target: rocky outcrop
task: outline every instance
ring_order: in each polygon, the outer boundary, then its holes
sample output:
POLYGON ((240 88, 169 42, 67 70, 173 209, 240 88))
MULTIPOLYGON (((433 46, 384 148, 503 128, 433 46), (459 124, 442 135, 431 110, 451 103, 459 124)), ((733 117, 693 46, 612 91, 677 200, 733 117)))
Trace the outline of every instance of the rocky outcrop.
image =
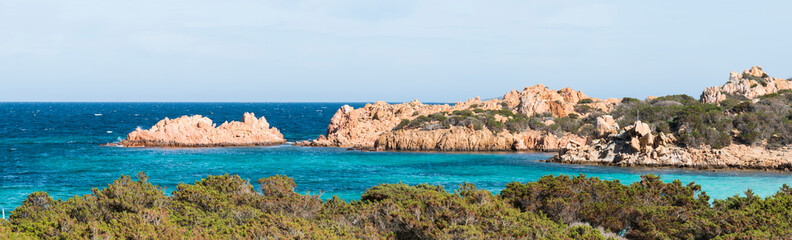
POLYGON ((128 134, 127 138, 116 145, 127 147, 211 147, 234 146, 261 146, 283 144, 285 140, 277 128, 271 127, 264 117, 258 118, 252 113, 245 113, 242 122, 233 121, 223 123, 218 127, 210 119, 200 115, 184 116, 174 119, 165 118, 149 129, 145 130, 139 128, 128 134))
POLYGON ((701 95, 700 100, 706 103, 717 104, 731 96, 741 96, 753 100, 758 100, 757 98, 763 95, 775 93, 784 89, 792 89, 792 82, 784 79, 769 77, 758 65, 750 69, 745 70, 741 73, 736 72, 732 72, 728 82, 722 86, 718 87, 712 87, 705 89, 701 95))
POLYGON ((496 134, 487 129, 477 130, 465 127, 453 127, 449 129, 440 129, 428 131, 416 130, 399 130, 388 132, 379 136, 374 145, 376 150, 426 151, 500 151, 511 150, 514 142, 513 137, 509 134, 496 134))
POLYGON ((399 104, 390 104, 383 102, 376 102, 373 104, 368 104, 361 108, 355 109, 347 105, 342 106, 332 117, 327 129, 326 135, 319 136, 318 138, 310 141, 302 141, 295 143, 295 145, 304 146, 327 147, 350 147, 362 149, 373 149, 375 140, 383 133, 391 130, 403 120, 415 118, 416 116, 429 114, 444 111, 451 111, 470 107, 471 104, 481 104, 480 100, 450 106, 449 104, 440 105, 434 105, 422 104, 416 100, 411 102, 399 104))
POLYGON ((713 169, 724 168, 789 170, 792 166, 792 152, 788 147, 774 150, 767 149, 763 146, 750 146, 734 144, 720 149, 713 149, 709 147, 699 148, 688 148, 677 146, 673 135, 662 133, 654 134, 646 123, 637 122, 616 134, 612 134, 605 138, 594 140, 588 145, 572 142, 557 155, 547 161, 554 162, 576 164, 596 164, 626 166, 662 166, 713 169))
POLYGON ((529 116, 548 112, 557 117, 563 117, 573 113, 580 114, 575 111, 574 107, 582 100, 587 99, 592 102, 587 104, 593 108, 597 108, 607 112, 611 111, 621 100, 614 99, 601 100, 589 97, 580 91, 576 91, 570 88, 566 88, 556 91, 552 90, 541 84, 530 87, 527 87, 520 92, 513 91, 504 95, 503 100, 516 112, 522 113, 529 116))
MULTIPOLYGON (((332 147, 350 147, 364 149, 375 149, 375 143, 383 134, 390 133, 389 137, 397 143, 382 145, 377 149, 399 150, 416 149, 419 144, 411 144, 416 141, 395 141, 410 136, 415 137, 425 137, 434 139, 450 134, 446 139, 458 139, 464 141, 461 136, 465 134, 480 134, 475 131, 451 130, 447 129, 427 130, 404 130, 398 133, 392 131, 402 120, 412 120, 419 116, 442 112, 449 112, 477 108, 488 110, 508 109, 525 115, 543 114, 548 113, 557 117, 567 116, 572 113, 584 116, 588 113, 580 113, 575 111, 575 105, 582 103, 592 108, 610 112, 621 100, 617 99, 602 100, 588 97, 581 92, 566 88, 557 91, 540 84, 519 91, 513 90, 507 93, 500 99, 494 99, 483 101, 478 97, 451 105, 446 104, 438 105, 423 104, 417 101, 399 104, 388 104, 384 102, 378 102, 356 109, 346 105, 340 108, 332 118, 325 135, 320 136, 315 140, 298 142, 294 145, 307 146, 332 147), (450 137, 459 135, 461 137, 450 137)), ((563 139, 556 143, 552 142, 553 137, 537 137, 535 132, 521 135, 512 139, 522 138, 523 143, 517 145, 530 149, 547 144, 549 148, 557 149, 566 145, 563 139)), ((465 141, 449 145, 466 145, 465 141)), ((490 133, 494 137, 499 137, 501 133, 490 133)), ((434 150, 441 150, 444 146, 434 147, 434 150)), ((461 148, 457 150, 467 150, 467 148, 461 148)))
POLYGON ((596 125, 595 129, 597 138, 600 138, 608 136, 608 135, 617 133, 619 129, 619 126, 613 118, 612 116, 608 115, 604 115, 596 118, 596 125))
POLYGON ((573 134, 567 134, 561 137, 536 131, 529 131, 513 134, 506 131, 495 133, 486 128, 478 130, 468 127, 454 127, 447 129, 423 130, 414 129, 389 131, 380 135, 374 144, 374 150, 401 151, 526 151, 530 150, 539 151, 556 151, 567 145, 572 141, 583 144, 586 140, 573 134))
POLYGON ((558 151, 570 144, 582 144, 586 143, 586 139, 574 134, 565 134, 561 136, 544 132, 530 130, 520 133, 514 134, 514 144, 513 149, 519 151, 558 151))

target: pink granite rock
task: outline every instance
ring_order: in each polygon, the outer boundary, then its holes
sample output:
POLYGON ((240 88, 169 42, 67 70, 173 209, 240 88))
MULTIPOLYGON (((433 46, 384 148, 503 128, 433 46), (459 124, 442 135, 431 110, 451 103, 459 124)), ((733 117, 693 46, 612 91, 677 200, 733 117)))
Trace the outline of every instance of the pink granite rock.
POLYGON ((145 130, 139 128, 128 134, 127 138, 117 145, 127 147, 213 147, 236 146, 262 146, 282 144, 286 141, 276 127, 270 128, 269 124, 264 117, 258 118, 252 113, 245 113, 242 122, 235 121, 222 123, 218 128, 210 119, 200 115, 184 116, 174 119, 165 118, 149 129, 145 130))
POLYGON ((775 93, 781 90, 788 89, 792 89, 792 82, 784 79, 769 77, 758 65, 750 69, 742 71, 744 73, 732 72, 727 83, 719 87, 711 87, 704 90, 701 95, 701 101, 707 103, 716 104, 726 99, 729 95, 742 96, 758 102, 758 97, 763 95, 775 93))
MULTIPOLYGON (((325 137, 309 141, 302 141, 294 144, 304 146, 339 147, 351 147, 363 149, 395 150, 428 150, 424 144, 411 144, 418 141, 410 141, 402 140, 411 137, 421 138, 429 142, 443 142, 443 146, 437 145, 434 150, 448 150, 461 145, 457 151, 466 151, 478 149, 487 150, 542 150, 559 149, 567 144, 568 138, 560 138, 553 136, 537 136, 538 132, 520 134, 488 132, 493 138, 487 137, 479 138, 484 142, 476 142, 474 147, 465 136, 476 137, 486 133, 479 131, 471 131, 440 129, 428 131, 422 130, 412 130, 395 133, 394 128, 404 120, 412 120, 419 116, 442 112, 449 112, 472 109, 493 110, 508 109, 518 113, 529 115, 548 113, 557 117, 563 117, 573 113, 584 116, 588 113, 577 113, 574 107, 584 99, 588 99, 585 104, 591 108, 609 112, 622 101, 615 99, 602 100, 588 97, 581 92, 566 88, 557 91, 540 84, 519 91, 513 90, 505 94, 502 98, 483 101, 478 96, 452 105, 445 104, 441 105, 422 104, 416 100, 408 103, 396 104, 388 104, 384 102, 378 102, 356 109, 345 105, 336 112, 329 125, 325 137), (502 145, 499 136, 509 138, 508 145, 502 145), (379 140, 382 144, 375 147, 375 143, 379 140), (379 138, 386 134, 391 134, 385 138, 379 138)), ((581 140, 580 136, 574 140, 581 140)))

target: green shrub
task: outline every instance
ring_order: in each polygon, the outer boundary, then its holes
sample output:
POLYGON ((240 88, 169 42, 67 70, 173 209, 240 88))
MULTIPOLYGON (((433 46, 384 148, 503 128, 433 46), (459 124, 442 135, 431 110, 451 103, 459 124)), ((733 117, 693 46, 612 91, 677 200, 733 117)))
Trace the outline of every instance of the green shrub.
POLYGON ((742 236, 770 236, 781 239, 792 237, 789 218, 792 214, 788 204, 792 204, 792 190, 785 186, 775 195, 762 199, 748 192, 745 197, 736 196, 725 200, 715 200, 711 207, 708 197, 697 184, 682 185, 678 180, 668 183, 661 182, 659 177, 651 175, 642 176, 641 181, 625 186, 616 181, 602 181, 597 178, 587 178, 583 175, 572 177, 562 175, 557 177, 546 176, 533 183, 510 183, 500 194, 501 198, 523 211, 544 213, 553 220, 564 223, 585 222, 597 227, 602 227, 613 232, 623 232, 628 239, 729 239, 742 236))
POLYGON ((699 103, 699 101, 692 97, 688 95, 683 94, 680 94, 676 95, 672 95, 662 96, 655 99, 651 101, 652 103, 666 101, 673 101, 681 103, 683 105, 694 105, 699 103))
POLYGON ((397 130, 402 129, 406 127, 410 124, 410 120, 408 119, 403 119, 395 128, 394 126, 394 130, 397 130))
POLYGON ((94 238, 109 239, 458 239, 462 238, 497 239, 509 238, 554 239, 603 239, 598 231, 588 226, 572 227, 554 222, 541 215, 530 212, 523 212, 485 190, 481 190, 470 184, 464 184, 453 193, 446 192, 442 187, 430 185, 383 184, 367 190, 358 201, 346 202, 334 197, 324 202, 314 195, 294 193, 294 180, 284 176, 274 176, 258 180, 263 192, 257 193, 247 181, 235 175, 210 176, 193 184, 180 184, 171 196, 164 196, 162 189, 148 183, 146 175, 140 174, 137 182, 125 175, 103 190, 95 190, 92 195, 79 196, 63 201, 55 200, 43 192, 31 194, 12 214, 8 222, 0 219, 0 236, 4 239, 90 239, 94 238))
POLYGON ((585 114, 593 111, 593 108, 590 106, 582 104, 578 104, 574 106, 574 110, 579 113, 585 114))
POLYGON ((275 176, 259 179, 260 193, 246 180, 234 175, 210 176, 192 184, 180 184, 170 196, 164 196, 163 189, 149 183, 145 174, 139 174, 137 182, 125 175, 105 188, 84 196, 76 196, 65 201, 54 200, 45 192, 34 192, 12 213, 8 221, 0 220, 0 239, 92 239, 425 239, 604 239, 602 233, 588 225, 619 233, 629 239, 699 239, 792 238, 792 188, 786 185, 773 195, 761 199, 749 190, 743 195, 710 202, 709 196, 696 184, 683 185, 680 181, 664 182, 658 176, 650 175, 641 176, 641 180, 630 185, 583 176, 545 176, 534 182, 523 183, 511 182, 497 195, 465 182, 451 193, 436 185, 381 184, 364 191, 359 201, 346 202, 335 196, 323 202, 315 195, 294 193, 294 180, 284 176, 275 176))
MULTIPOLYGON (((767 82, 765 79, 766 75, 762 77, 757 77, 752 75, 748 73, 743 73, 743 74, 742 78, 755 81, 762 85, 766 87, 767 86, 767 82)), ((754 87, 753 85, 752 87, 754 87)))
POLYGON ((457 110, 452 112, 452 115, 462 116, 466 117, 470 117, 474 116, 474 112, 470 110, 457 110))
POLYGON ((629 97, 624 97, 622 100, 622 104, 636 104, 642 102, 641 100, 635 98, 629 97))

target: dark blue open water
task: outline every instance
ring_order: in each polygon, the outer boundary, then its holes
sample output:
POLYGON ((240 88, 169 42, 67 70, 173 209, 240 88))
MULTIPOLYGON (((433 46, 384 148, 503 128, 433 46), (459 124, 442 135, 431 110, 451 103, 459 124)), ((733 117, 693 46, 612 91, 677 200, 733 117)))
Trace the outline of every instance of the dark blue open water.
MULTIPOLYGON (((172 118, 190 114, 206 115, 216 122, 240 120, 244 112, 253 112, 258 116, 265 116, 272 125, 278 127, 289 141, 309 139, 324 133, 329 120, 342 103, 0 103, 0 207, 8 210, 20 205, 27 195, 35 191, 46 191, 56 198, 65 199, 75 195, 89 194, 92 187, 104 187, 122 174, 133 175, 144 170, 150 177, 150 182, 167 187, 167 194, 180 182, 191 183, 210 174, 237 174, 254 182, 259 178, 277 174, 284 174, 294 178, 298 185, 298 192, 324 192, 323 197, 339 196, 345 199, 356 199, 366 189, 380 183, 392 183, 400 181, 411 184, 424 183, 445 185, 449 190, 466 181, 497 192, 511 181, 533 181, 546 174, 585 174, 606 179, 618 179, 625 183, 636 182, 641 174, 653 173, 661 174, 666 182, 674 179, 701 184, 707 193, 718 199, 741 193, 749 188, 764 196, 774 193, 783 183, 792 184, 792 174, 775 172, 749 171, 721 171, 717 172, 663 168, 626 168, 599 166, 566 165, 540 162, 552 155, 543 153, 509 153, 491 154, 364 152, 333 148, 306 148, 287 145, 267 147, 183 149, 132 148, 104 147, 99 144, 118 141, 138 126, 148 128, 164 117, 172 118)), ((349 104, 358 108, 364 104, 349 104)))

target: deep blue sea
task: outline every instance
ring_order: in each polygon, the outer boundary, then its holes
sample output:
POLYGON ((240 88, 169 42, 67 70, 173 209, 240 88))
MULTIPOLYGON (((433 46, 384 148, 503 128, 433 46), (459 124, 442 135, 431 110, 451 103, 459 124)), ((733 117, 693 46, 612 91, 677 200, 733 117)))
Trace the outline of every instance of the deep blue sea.
MULTIPOLYGON (((119 141, 137 127, 149 128, 162 118, 196 114, 207 116, 217 122, 240 120, 244 112, 253 112, 258 116, 265 116, 272 126, 278 127, 289 141, 305 140, 324 134, 329 120, 342 103, 0 103, 0 208, 14 209, 33 191, 45 191, 55 198, 65 199, 77 195, 89 194, 92 188, 101 188, 123 175, 134 175, 142 170, 150 176, 150 182, 167 188, 165 193, 170 193, 178 183, 192 183, 208 175, 237 174, 253 183, 260 178, 277 174, 286 175, 295 179, 298 192, 322 193, 323 199, 337 195, 346 200, 356 199, 368 188, 377 184, 402 182, 411 184, 426 183, 443 185, 451 191, 464 181, 496 192, 512 181, 533 181, 547 174, 584 174, 605 179, 617 179, 627 184, 638 180, 640 175, 650 173, 661 174, 665 181, 679 179, 686 183, 696 181, 712 197, 723 198, 741 193, 749 188, 763 196, 774 194, 783 183, 792 184, 792 173, 753 171, 709 171, 663 168, 627 168, 600 166, 567 165, 539 162, 552 156, 546 153, 429 153, 352 151, 341 148, 310 148, 287 145, 263 147, 177 149, 105 147, 100 144, 119 141)), ((352 107, 361 107, 364 103, 351 103, 352 107)))

